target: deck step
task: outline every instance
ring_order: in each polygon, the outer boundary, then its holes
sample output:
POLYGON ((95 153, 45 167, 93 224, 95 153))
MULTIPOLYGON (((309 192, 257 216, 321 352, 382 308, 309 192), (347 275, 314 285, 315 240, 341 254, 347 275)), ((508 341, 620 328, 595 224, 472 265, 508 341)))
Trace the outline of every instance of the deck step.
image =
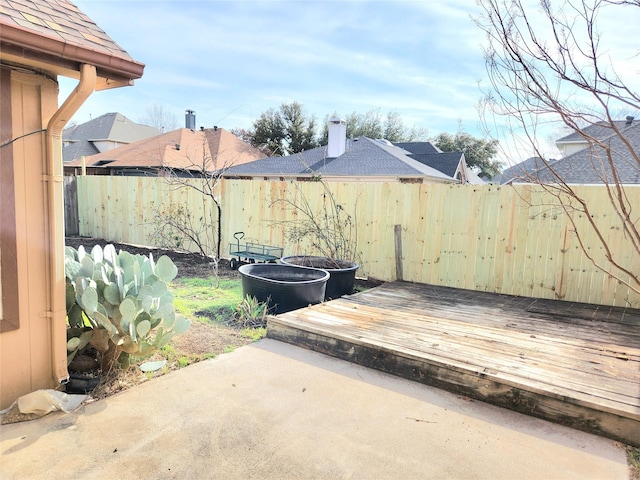
POLYGON ((563 302, 546 301, 402 282, 392 282, 358 294, 269 318, 267 336, 355 363, 520 412, 607 437, 640 447, 640 328, 638 311, 607 309, 605 314, 601 306, 575 305, 577 316, 573 318, 563 302))

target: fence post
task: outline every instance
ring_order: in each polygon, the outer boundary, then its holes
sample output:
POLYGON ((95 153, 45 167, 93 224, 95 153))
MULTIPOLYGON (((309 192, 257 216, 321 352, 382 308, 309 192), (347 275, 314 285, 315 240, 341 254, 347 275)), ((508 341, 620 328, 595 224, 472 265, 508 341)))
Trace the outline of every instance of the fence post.
POLYGON ((65 236, 79 235, 79 218, 77 196, 77 179, 75 175, 64 175, 64 210, 65 232, 65 236))
POLYGON ((401 225, 397 224, 394 227, 395 251, 395 260, 396 280, 403 280, 402 254, 402 229, 401 225))

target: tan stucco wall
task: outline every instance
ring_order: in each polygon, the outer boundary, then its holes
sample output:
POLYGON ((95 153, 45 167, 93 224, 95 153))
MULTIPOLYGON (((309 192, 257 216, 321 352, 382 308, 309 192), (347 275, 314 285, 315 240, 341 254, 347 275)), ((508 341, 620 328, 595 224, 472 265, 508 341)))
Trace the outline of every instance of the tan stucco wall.
MULTIPOLYGON (((48 265, 48 230, 46 186, 42 176, 45 172, 45 133, 41 132, 19 139, 12 144, 14 167, 15 197, 16 247, 20 329, 0 333, 0 408, 5 408, 21 395, 38 389, 55 387, 52 371, 52 336, 51 321, 46 312, 49 292, 48 265)), ((58 87, 54 80, 43 76, 11 71, 11 139, 45 128, 48 121, 57 109, 58 87)), ((0 225, 4 228, 6 219, 2 217, 0 225)), ((0 112, 4 116, 8 112, 0 112)))
MULTIPOLYGON (((0 319, 2 319, 4 314, 3 309, 3 305, 2 288, 1 281, 0 283, 0 319)), ((2 259, 1 252, 1 248, 0 250, 0 279, 1 277, 2 271, 1 264, 2 266, 1 259, 2 259)))

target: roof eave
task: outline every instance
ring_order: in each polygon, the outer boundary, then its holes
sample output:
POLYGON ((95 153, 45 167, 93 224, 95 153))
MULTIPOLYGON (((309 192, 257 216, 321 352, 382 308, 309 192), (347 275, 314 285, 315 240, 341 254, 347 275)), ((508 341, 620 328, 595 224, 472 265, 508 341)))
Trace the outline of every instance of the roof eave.
POLYGON ((574 140, 564 140, 560 139, 560 140, 555 141, 556 145, 565 144, 577 144, 588 143, 588 140, 584 139, 574 140))
POLYGON ((81 64, 87 64, 95 66, 99 80, 96 90, 132 85, 135 79, 141 78, 145 65, 132 59, 90 49, 22 28, 3 23, 0 32, 0 52, 2 56, 2 61, 41 69, 46 72, 72 78, 79 78, 81 64))
MULTIPOLYGON (((434 183, 440 183, 459 184, 460 182, 454 178, 434 176, 419 174, 407 174, 401 175, 393 174, 371 175, 358 176, 354 175, 326 174, 320 174, 323 179, 335 181, 346 181, 351 182, 356 181, 360 182, 375 181, 391 181, 414 180, 419 179, 424 180, 428 180, 434 183)), ((251 172, 240 173, 236 172, 224 172, 222 176, 228 178, 246 177, 254 178, 258 177, 267 178, 314 178, 316 174, 298 172, 299 173, 251 172)))

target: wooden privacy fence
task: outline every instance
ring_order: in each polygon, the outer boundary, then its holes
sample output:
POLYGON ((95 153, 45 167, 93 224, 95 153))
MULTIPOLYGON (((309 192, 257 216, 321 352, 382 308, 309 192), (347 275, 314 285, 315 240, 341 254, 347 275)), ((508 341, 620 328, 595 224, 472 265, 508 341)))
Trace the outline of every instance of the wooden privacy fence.
MULTIPOLYGON (((575 232, 564 212, 552 205, 558 202, 535 186, 449 185, 344 182, 327 184, 335 198, 357 222, 357 236, 362 274, 383 280, 402 280, 514 295, 640 308, 640 295, 594 266, 583 252, 575 232)), ((197 219, 203 210, 202 196, 192 189, 171 187, 163 178, 86 176, 78 178, 79 235, 99 237, 116 242, 150 245, 154 207, 174 204, 186 206, 197 219)), ((228 247, 234 232, 245 231, 245 240, 284 247, 285 255, 307 253, 305 244, 287 242, 286 222, 296 219, 295 213, 278 200, 303 195, 319 212, 322 208, 324 186, 316 182, 223 180, 218 187, 222 207, 223 257, 228 257, 228 247)), ((618 261, 633 271, 640 271, 640 257, 625 237, 612 210, 604 187, 578 187, 579 193, 590 198, 592 211, 618 261)), ((591 255, 607 265, 602 247, 583 219, 576 218, 582 238, 591 255)), ((628 188, 631 205, 640 206, 640 188, 628 188)))

